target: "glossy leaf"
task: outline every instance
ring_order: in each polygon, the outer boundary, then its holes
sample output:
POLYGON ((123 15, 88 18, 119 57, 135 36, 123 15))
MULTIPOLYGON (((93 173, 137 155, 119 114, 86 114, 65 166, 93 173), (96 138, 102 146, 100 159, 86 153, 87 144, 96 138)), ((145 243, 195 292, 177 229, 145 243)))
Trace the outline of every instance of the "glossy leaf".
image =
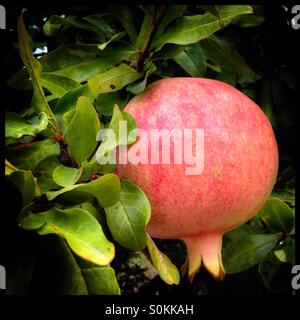
MULTIPOLYGON (((97 75, 105 72, 117 64, 124 60, 126 61, 136 54, 136 49, 131 45, 124 43, 113 43, 103 51, 99 50, 97 44, 73 44, 61 46, 55 50, 44 55, 39 60, 39 62, 43 67, 42 78, 46 74, 49 78, 49 73, 70 79, 78 83, 85 81, 97 75)), ((26 69, 22 69, 9 79, 9 85, 14 88, 19 90, 24 88, 31 89, 28 79, 29 76, 26 69)))
POLYGON ((48 247, 46 247, 47 251, 45 250, 41 255, 47 257, 42 260, 44 264, 40 267, 43 268, 44 265, 51 264, 52 268, 49 270, 45 271, 45 281, 41 281, 41 285, 44 291, 44 283, 50 281, 52 285, 56 286, 54 294, 61 295, 88 295, 89 293, 87 286, 87 282, 85 279, 81 268, 77 261, 78 257, 75 258, 74 254, 69 247, 65 239, 58 237, 48 237, 48 247), (53 283, 53 279, 55 279, 55 283, 53 283))
POLYGON ((277 198, 281 200, 290 206, 295 206, 295 192, 287 190, 280 189, 278 188, 274 188, 272 192, 271 197, 273 197, 277 198))
POLYGON ((82 174, 80 178, 81 181, 90 181, 94 175, 103 175, 109 173, 114 173, 116 170, 116 164, 106 164, 102 165, 98 163, 95 156, 89 161, 87 161, 83 163, 83 170, 82 174))
POLYGON ((279 78, 274 78, 271 82, 271 86, 272 98, 274 103, 275 109, 280 111, 281 119, 281 126, 288 128, 292 127, 294 124, 294 116, 296 111, 296 107, 295 100, 293 96, 293 91, 289 87, 287 83, 279 78))
POLYGON ((9 175, 13 172, 19 170, 19 169, 14 166, 6 159, 5 160, 5 175, 9 175))
POLYGON ((209 38, 202 41, 201 44, 207 60, 208 60, 219 66, 223 69, 227 70, 231 72, 236 72, 239 78, 239 82, 243 84, 246 83, 250 83, 255 81, 259 78, 254 72, 247 64, 244 59, 236 50, 232 48, 231 44, 226 41, 226 40, 216 36, 215 34, 209 38))
POLYGON ((120 180, 116 175, 112 174, 106 174, 91 182, 84 184, 78 184, 66 187, 63 188, 57 191, 50 191, 46 193, 49 200, 52 200, 63 194, 68 193, 72 195, 74 191, 81 193, 85 193, 89 194, 93 196, 97 199, 100 206, 103 207, 108 207, 113 205, 119 200, 120 196, 120 180))
POLYGON ((82 172, 82 168, 77 168, 67 167, 62 165, 58 165, 54 170, 52 175, 53 177, 54 182, 58 184, 60 186, 67 187, 73 185, 77 182, 80 177, 82 172))
POLYGON ((100 15, 90 15, 82 18, 84 19, 82 20, 86 21, 95 26, 100 30, 104 32, 104 34, 109 35, 113 34, 114 31, 106 20, 100 15))
POLYGON ((81 29, 89 31, 93 31, 95 32, 99 30, 92 24, 90 22, 74 16, 70 16, 64 17, 57 15, 52 15, 49 19, 44 25, 43 28, 46 35, 53 35, 54 32, 61 27, 68 28, 72 28, 81 29))
POLYGON ((23 17, 24 9, 19 17, 18 22, 17 28, 18 32, 18 41, 20 56, 24 64, 31 79, 33 87, 34 92, 32 102, 33 106, 38 113, 43 112, 49 116, 52 125, 52 129, 59 131, 58 125, 51 109, 48 104, 43 91, 41 81, 41 72, 42 68, 38 60, 34 56, 32 50, 32 40, 27 32, 24 24, 23 17))
POLYGON ((115 148, 120 145, 125 145, 133 143, 136 139, 136 135, 133 136, 130 132, 136 128, 136 124, 134 118, 129 114, 125 112, 120 111, 117 105, 115 105, 113 115, 108 129, 113 131, 103 131, 101 137, 97 137, 102 141, 96 153, 96 158, 98 162, 102 164, 109 163, 109 164, 116 163, 116 159, 114 155, 115 148), (124 130, 124 134, 127 127, 127 136, 122 134, 121 130, 125 129, 124 130), (121 122, 124 127, 125 128, 121 129, 121 122))
POLYGON ((264 284, 266 288, 270 291, 276 293, 274 292, 280 293, 283 287, 282 280, 280 277, 280 272, 282 269, 283 263, 275 256, 273 251, 272 251, 263 259, 259 265, 258 270, 258 271, 262 278, 264 284))
POLYGON ((17 188, 18 188, 22 196, 22 207, 24 207, 28 205, 32 200, 35 196, 40 196, 40 190, 33 175, 31 171, 17 170, 11 173, 8 178, 9 182, 13 184, 17 188))
POLYGON ((131 250, 141 250, 145 248, 147 240, 145 228, 149 221, 151 213, 151 209, 149 201, 143 191, 136 185, 128 181, 121 181, 121 193, 119 202, 110 207, 105 208, 107 218, 107 222, 114 239, 122 246, 131 250))
POLYGON ((120 32, 114 35, 107 41, 103 43, 98 45, 98 47, 100 50, 104 50, 110 43, 121 39, 125 36, 126 33, 124 32, 120 32))
POLYGON ((38 214, 28 214, 27 216, 23 216, 19 222, 21 227, 31 230, 38 228, 38 233, 44 235, 54 233, 66 239, 66 240, 70 247, 76 254, 85 259, 99 265, 105 265, 111 262, 115 254, 113 244, 107 240, 100 225, 95 218, 86 211, 78 208, 76 208, 61 210, 57 208, 53 208, 49 210, 38 214), (33 224, 31 224, 31 220, 33 220, 33 224))
POLYGON ((58 98, 61 97, 67 93, 68 91, 79 87, 80 85, 79 83, 67 77, 60 75, 52 73, 48 73, 44 72, 42 74, 42 83, 43 87, 47 89, 51 94, 58 98))
POLYGON ((66 140, 68 145, 68 149, 71 155, 76 162, 80 163, 86 160, 91 154, 94 150, 97 144, 96 137, 97 134, 100 129, 100 122, 96 111, 91 103, 87 98, 82 96, 78 100, 76 107, 76 112, 71 121, 68 127, 66 134, 66 140))
POLYGON ((23 148, 17 149, 11 149, 7 151, 7 156, 8 160, 12 162, 12 164, 21 169, 28 170, 34 170, 37 165, 43 160, 50 157, 57 156, 60 154, 60 147, 58 143, 53 141, 54 140, 46 139, 45 140, 34 142, 28 146, 24 146, 23 148))
POLYGON ((165 254, 160 251, 159 251, 154 242, 148 234, 147 235, 147 245, 153 264, 159 275, 163 281, 170 285, 175 284, 179 284, 180 280, 180 277, 178 269, 176 267, 165 254))
POLYGON ((135 95, 136 95, 144 91, 147 84, 148 77, 153 73, 157 70, 156 69, 155 65, 151 62, 146 64, 146 71, 144 79, 141 82, 135 83, 128 85, 126 89, 135 95))
POLYGON ((183 68, 190 76, 195 77, 203 77, 205 72, 205 66, 206 66, 204 53, 202 49, 199 44, 195 44, 188 46, 186 50, 177 55, 173 58, 175 62, 183 68))
POLYGON ((114 14, 117 16, 121 23, 124 28, 128 34, 131 42, 134 43, 136 39, 137 35, 135 27, 133 15, 130 6, 126 5, 114 5, 113 8, 114 14))
POLYGON ((293 210, 289 206, 279 199, 274 197, 270 197, 266 202, 255 218, 256 219, 260 219, 264 222, 268 229, 272 232, 284 232, 288 233, 292 230, 295 224, 295 216, 293 210))
POLYGON ((228 84, 234 87, 236 86, 237 82, 237 74, 235 72, 229 71, 225 69, 224 68, 218 75, 216 79, 220 81, 226 82, 228 84))
POLYGON ((66 129, 66 124, 63 120, 63 118, 64 114, 68 112, 68 111, 75 110, 78 99, 82 96, 88 98, 90 102, 94 101, 95 97, 89 89, 88 85, 84 85, 77 88, 73 89, 69 91, 59 99, 54 109, 56 115, 60 121, 64 133, 66 129))
MULTIPOLYGON (((173 21, 178 18, 181 17, 186 9, 186 5, 172 5, 168 7, 168 8, 159 24, 157 31, 156 31, 152 40, 152 44, 157 42, 163 35, 165 31, 167 26, 173 21)), ((152 49, 152 45, 151 44, 150 50, 152 49)))
POLYGON ((181 45, 167 44, 159 51, 154 53, 151 57, 151 61, 161 60, 172 59, 184 51, 185 51, 188 46, 181 45))
POLYGON ((252 6, 253 10, 253 14, 249 15, 242 15, 235 18, 232 22, 234 24, 240 27, 246 28, 251 27, 255 27, 259 25, 266 20, 265 19, 265 18, 263 6, 259 5, 254 5, 252 6))
POLYGON ((134 69, 123 63, 118 66, 113 68, 106 72, 98 75, 88 80, 88 85, 95 96, 101 94, 120 90, 125 86, 133 82, 142 77, 142 74, 138 72, 134 69))
POLYGON ((156 51, 160 49, 167 43, 172 43, 176 44, 185 45, 197 42, 208 37, 221 28, 220 19, 222 20, 223 27, 230 23, 233 19, 239 15, 244 14, 252 13, 252 10, 250 6, 244 6, 234 5, 232 6, 226 5, 224 6, 220 6, 219 9, 220 18, 208 13, 202 15, 184 16, 178 19, 174 22, 169 25, 166 29, 162 36, 152 43, 152 49, 156 51))
POLYGON ((114 269, 109 266, 93 266, 89 268, 83 268, 82 273, 85 280, 88 291, 90 295, 120 295, 121 293, 117 280, 116 275, 114 269))
POLYGON ((41 161, 35 168, 33 172, 37 179, 37 182, 41 190, 41 194, 49 191, 53 189, 58 189, 59 185, 53 180, 53 172, 55 168, 61 164, 58 159, 58 157, 50 157, 41 161))
POLYGON ((5 138, 13 138, 18 139, 25 135, 29 135, 34 136, 39 133, 43 131, 47 128, 48 122, 48 118, 46 114, 42 112, 37 116, 31 117, 33 118, 27 119, 21 118, 18 114, 11 112, 7 112, 5 116, 5 138))
POLYGON ((275 234, 238 234, 236 230, 232 230, 227 234, 223 237, 230 237, 231 240, 224 244, 222 252, 222 258, 225 270, 227 274, 237 273, 247 269, 253 266, 262 261, 267 255, 275 246, 279 239, 279 236, 275 234))
POLYGON ((127 60, 135 53, 135 49, 130 45, 122 43, 112 43, 110 47, 102 51, 98 49, 98 45, 69 45, 56 50, 42 57, 43 72, 50 72, 64 76, 73 79, 74 81, 81 82, 85 81, 97 75, 104 73, 110 69, 116 64, 121 62, 123 60, 127 60))
POLYGON ((295 245, 295 241, 291 238, 293 237, 288 237, 284 242, 284 243, 282 246, 282 248, 279 248, 275 250, 274 251, 275 256, 282 262, 287 263, 291 263, 289 264, 295 265, 295 252, 296 254, 295 245))
POLYGON ((96 100, 95 103, 95 107, 99 113, 100 112, 106 116, 112 116, 114 108, 115 105, 119 105, 118 106, 122 111, 126 105, 128 100, 127 96, 125 97, 119 92, 110 92, 108 93, 99 95, 96 100))

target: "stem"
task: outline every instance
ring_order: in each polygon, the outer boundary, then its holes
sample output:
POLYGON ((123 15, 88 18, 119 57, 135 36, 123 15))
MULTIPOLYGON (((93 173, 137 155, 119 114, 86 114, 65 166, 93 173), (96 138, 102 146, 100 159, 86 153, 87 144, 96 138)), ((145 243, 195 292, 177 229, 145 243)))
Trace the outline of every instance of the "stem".
POLYGON ((168 6, 164 6, 159 6, 155 11, 154 15, 150 15, 146 13, 141 29, 136 42, 136 46, 139 51, 130 65, 139 71, 143 62, 147 54, 153 37, 158 27, 160 22, 164 15, 168 6))

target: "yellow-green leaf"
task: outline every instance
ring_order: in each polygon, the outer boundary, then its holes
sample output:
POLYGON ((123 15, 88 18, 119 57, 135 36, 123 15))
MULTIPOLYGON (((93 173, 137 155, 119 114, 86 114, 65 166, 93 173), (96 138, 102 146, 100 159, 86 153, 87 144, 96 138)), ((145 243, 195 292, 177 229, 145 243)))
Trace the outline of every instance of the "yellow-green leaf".
POLYGON ((147 237, 147 245, 153 264, 163 281, 170 285, 175 284, 179 284, 180 280, 180 276, 179 272, 177 268, 170 260, 165 254, 160 251, 159 251, 154 242, 148 234, 147 237))

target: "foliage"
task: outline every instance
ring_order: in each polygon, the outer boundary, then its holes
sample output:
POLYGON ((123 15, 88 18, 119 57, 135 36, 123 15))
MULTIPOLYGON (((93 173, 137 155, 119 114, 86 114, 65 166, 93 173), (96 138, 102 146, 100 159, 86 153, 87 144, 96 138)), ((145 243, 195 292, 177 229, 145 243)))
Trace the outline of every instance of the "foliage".
POLYGON ((17 220, 20 228, 34 230, 40 235, 48 235, 41 240, 20 229, 8 236, 26 240, 20 246, 12 244, 15 252, 24 251, 19 257, 17 263, 25 274, 30 269, 26 278, 19 279, 19 272, 7 256, 7 265, 12 265, 8 277, 8 294, 23 294, 40 290, 37 279, 45 282, 48 275, 40 270, 51 258, 56 260, 52 270, 46 269, 58 281, 47 285, 42 289, 61 294, 120 294, 122 289, 124 295, 133 290, 122 283, 121 272, 128 264, 132 270, 132 251, 146 252, 138 260, 142 281, 147 285, 135 284, 139 292, 152 292, 157 284, 159 294, 180 290, 181 286, 170 286, 180 282, 178 268, 183 262, 186 252, 180 242, 155 240, 156 244, 146 233, 146 227, 151 215, 151 208, 145 193, 130 181, 122 181, 115 175, 113 166, 101 165, 96 161, 96 152, 100 156, 122 144, 121 140, 110 146, 95 139, 99 129, 108 127, 117 131, 119 121, 126 120, 131 129, 136 127, 134 119, 122 110, 131 97, 143 91, 148 83, 167 77, 185 76, 215 78, 233 85, 259 103, 273 125, 280 149, 280 170, 276 187, 262 210, 250 222, 224 235, 223 248, 224 265, 228 275, 223 284, 213 284, 203 269, 190 289, 193 294, 222 294, 230 292, 247 273, 259 278, 258 291, 284 293, 289 290, 279 285, 276 279, 284 275, 284 267, 295 263, 295 204, 293 151, 295 146, 293 108, 294 78, 286 66, 275 70, 268 60, 266 24, 263 7, 255 6, 200 6, 196 5, 126 6, 122 5, 91 12, 87 8, 54 15, 41 15, 25 28, 23 10, 17 22, 18 48, 24 67, 9 78, 8 83, 12 92, 19 91, 23 100, 8 108, 5 119, 6 162, 5 169, 9 189, 8 202, 14 212, 18 212, 17 220), (50 51, 37 58, 32 49, 44 44, 50 51), (164 283, 146 274, 152 267, 149 258, 164 283), (249 41, 267 51, 250 55, 252 48, 249 41), (49 251, 49 257, 37 254, 39 248, 49 251), (265 38, 257 36, 262 29, 265 38))

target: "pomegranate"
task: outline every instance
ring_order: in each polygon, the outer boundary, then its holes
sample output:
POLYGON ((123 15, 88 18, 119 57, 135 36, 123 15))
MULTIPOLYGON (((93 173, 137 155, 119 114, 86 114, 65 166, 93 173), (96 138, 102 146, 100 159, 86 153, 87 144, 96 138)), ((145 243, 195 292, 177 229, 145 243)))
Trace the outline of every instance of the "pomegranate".
MULTIPOLYGON (((148 129, 203 129, 203 153, 204 165, 200 174, 186 174, 187 163, 173 163, 174 157, 171 151, 171 164, 160 163, 151 164, 150 153, 151 141, 148 140, 148 151, 149 163, 127 164, 118 164, 117 173, 121 178, 130 180, 140 186, 148 197, 152 207, 152 215, 146 231, 152 236, 163 239, 182 239, 186 245, 188 254, 185 266, 191 281, 202 263, 216 279, 223 279, 225 273, 221 258, 222 234, 244 223, 255 215, 270 195, 276 179, 278 167, 278 154, 277 145, 271 125, 264 113, 254 102, 241 92, 227 84, 216 80, 197 78, 170 78, 157 81, 147 86, 146 90, 132 99, 124 109, 135 118, 138 129, 152 131, 148 129)), ((195 153, 195 131, 192 133, 192 148, 195 153)), ((134 150, 132 146, 128 151, 128 158, 134 150)), ((163 145, 159 143, 159 153, 163 145)), ((170 142, 174 149, 174 140, 170 142)), ((152 140, 149 132, 148 139, 152 140)))

